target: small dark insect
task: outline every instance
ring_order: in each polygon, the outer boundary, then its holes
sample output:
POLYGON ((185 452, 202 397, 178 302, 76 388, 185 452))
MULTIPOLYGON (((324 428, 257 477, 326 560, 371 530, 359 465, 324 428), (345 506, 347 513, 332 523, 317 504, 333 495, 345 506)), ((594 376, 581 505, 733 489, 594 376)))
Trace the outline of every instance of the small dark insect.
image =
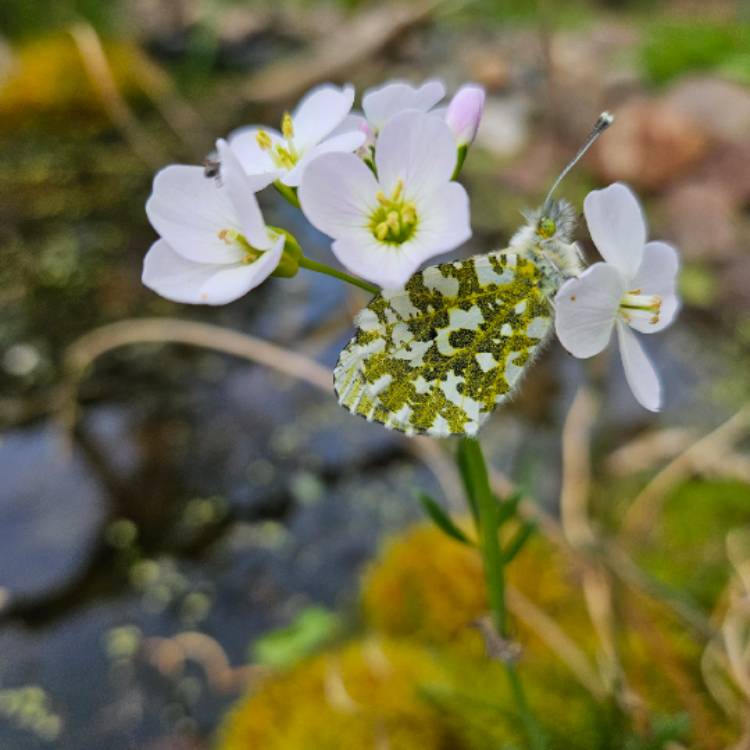
POLYGON ((208 179, 215 179, 220 181, 221 173, 221 162, 209 156, 203 160, 204 172, 204 176, 208 179))

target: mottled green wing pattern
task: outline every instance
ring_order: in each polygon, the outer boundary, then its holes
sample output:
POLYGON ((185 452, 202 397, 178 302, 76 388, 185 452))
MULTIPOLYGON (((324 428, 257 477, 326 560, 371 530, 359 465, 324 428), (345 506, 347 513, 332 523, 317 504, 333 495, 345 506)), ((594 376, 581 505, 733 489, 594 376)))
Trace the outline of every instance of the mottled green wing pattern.
POLYGON ((430 267, 412 277, 402 289, 382 291, 357 315, 357 332, 342 352, 334 372, 334 384, 340 403, 350 411, 411 435, 426 434, 438 437, 453 435, 473 435, 497 404, 509 398, 515 384, 551 329, 551 307, 544 290, 549 284, 534 261, 503 251, 430 267))

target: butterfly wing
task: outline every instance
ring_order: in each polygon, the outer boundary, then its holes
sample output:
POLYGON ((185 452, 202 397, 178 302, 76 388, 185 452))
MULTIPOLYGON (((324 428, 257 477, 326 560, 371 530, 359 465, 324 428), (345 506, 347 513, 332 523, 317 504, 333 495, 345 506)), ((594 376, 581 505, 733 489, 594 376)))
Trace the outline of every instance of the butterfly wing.
POLYGON ((451 435, 474 435, 497 404, 506 400, 551 329, 551 306, 541 287, 545 286, 542 271, 533 261, 506 250, 464 260, 432 266, 414 275, 403 288, 381 292, 357 315, 357 331, 340 356, 334 372, 334 385, 340 403, 352 412, 408 434, 426 434, 441 438, 451 435))

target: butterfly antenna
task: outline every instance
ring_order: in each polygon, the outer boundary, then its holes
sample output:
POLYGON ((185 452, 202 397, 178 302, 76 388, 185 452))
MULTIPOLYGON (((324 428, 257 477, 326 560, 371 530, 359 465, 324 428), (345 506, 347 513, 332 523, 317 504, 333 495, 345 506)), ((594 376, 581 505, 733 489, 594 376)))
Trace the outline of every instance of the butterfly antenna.
POLYGON ((551 198, 553 194, 561 182, 584 155, 604 131, 614 122, 614 116, 610 113, 606 111, 600 114, 598 118, 584 143, 573 158, 562 171, 553 184, 548 193, 543 204, 545 213, 549 209, 551 198))

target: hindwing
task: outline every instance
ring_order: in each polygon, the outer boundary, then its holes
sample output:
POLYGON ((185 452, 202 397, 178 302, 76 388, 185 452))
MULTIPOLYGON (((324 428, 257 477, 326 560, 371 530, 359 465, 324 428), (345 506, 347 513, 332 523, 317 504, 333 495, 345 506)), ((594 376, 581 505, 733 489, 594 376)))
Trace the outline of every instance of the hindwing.
POLYGON ((551 329, 551 306, 546 292, 550 283, 535 261, 509 251, 499 251, 460 261, 432 266, 414 275, 403 288, 381 292, 356 316, 357 332, 342 352, 334 371, 334 385, 340 403, 350 411, 408 434, 425 434, 437 437, 474 434, 496 405, 508 399, 527 365, 532 361, 551 329))

